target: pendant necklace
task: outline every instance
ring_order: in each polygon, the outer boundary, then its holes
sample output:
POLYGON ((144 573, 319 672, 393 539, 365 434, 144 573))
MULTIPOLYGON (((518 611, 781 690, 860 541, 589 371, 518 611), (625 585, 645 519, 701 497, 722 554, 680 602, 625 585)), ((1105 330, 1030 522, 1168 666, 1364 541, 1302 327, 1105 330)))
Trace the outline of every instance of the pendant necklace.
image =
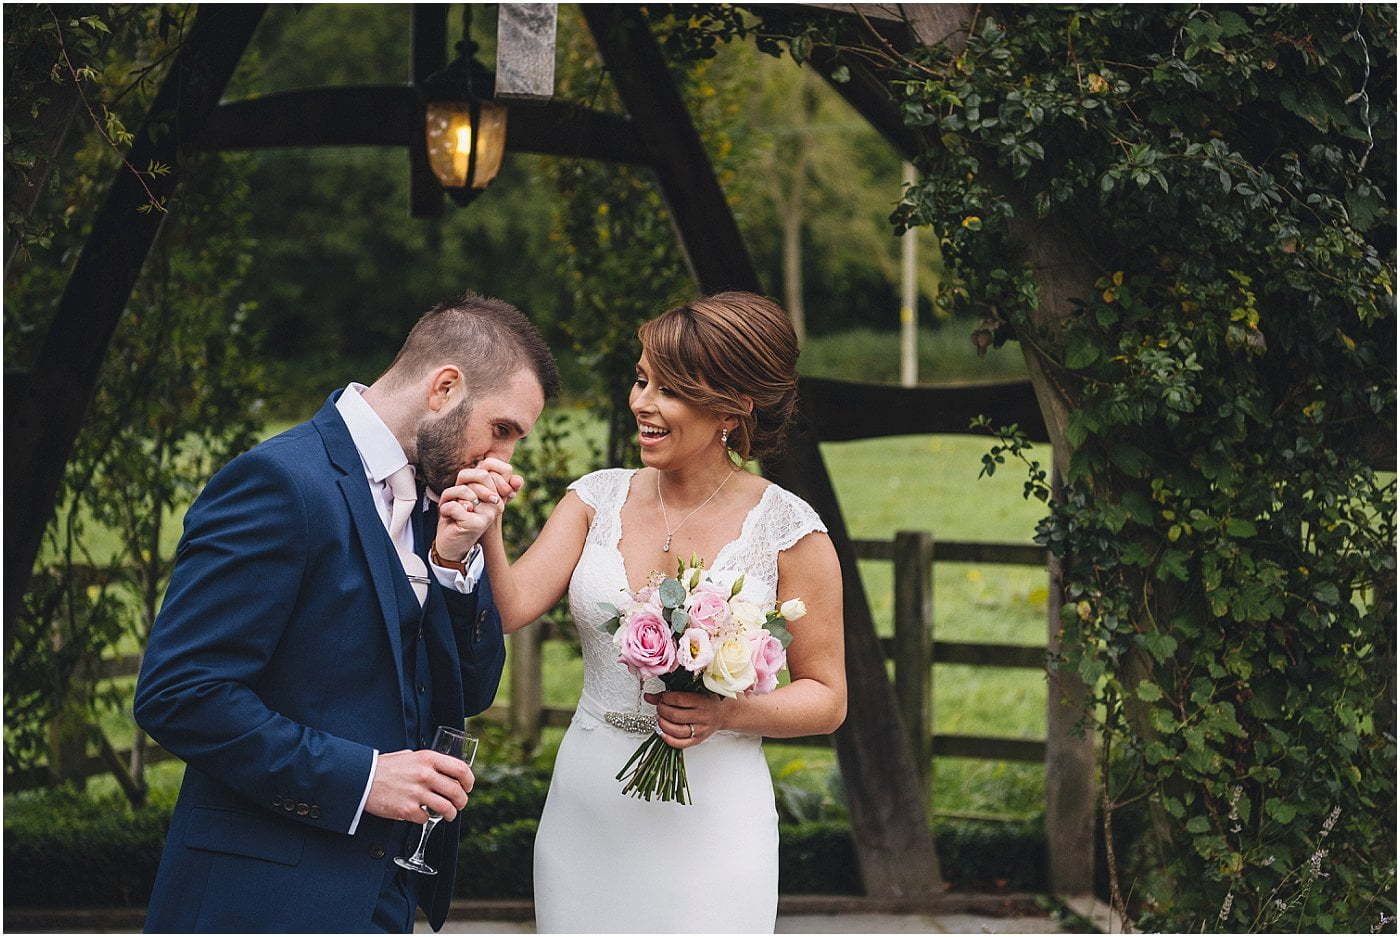
POLYGON ((661 492, 661 475, 658 469, 657 478, 657 491, 658 499, 663 515, 663 524, 667 529, 665 540, 663 546, 663 552, 669 552, 674 533, 678 531, 695 513, 711 501, 723 488, 736 472, 731 469, 714 492, 699 505, 688 513, 674 528, 670 527, 665 505, 661 492))

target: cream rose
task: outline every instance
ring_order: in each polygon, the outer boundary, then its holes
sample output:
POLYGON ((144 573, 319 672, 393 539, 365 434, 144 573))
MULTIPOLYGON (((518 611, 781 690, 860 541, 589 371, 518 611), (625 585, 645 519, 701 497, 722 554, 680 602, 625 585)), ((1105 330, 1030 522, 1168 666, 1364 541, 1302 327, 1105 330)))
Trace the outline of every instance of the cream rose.
POLYGON ((800 598, 795 598, 782 603, 779 611, 783 618, 788 621, 795 621, 805 616, 807 612, 805 604, 800 598))
POLYGON ((747 690, 755 683, 757 675, 753 663, 750 644, 741 637, 732 636, 714 647, 714 657, 704 672, 703 683, 710 690, 722 696, 732 698, 747 690))
POLYGON ((757 606, 743 598, 735 597, 729 601, 729 608, 731 619, 743 627, 747 632, 762 628, 766 618, 764 612, 757 606))

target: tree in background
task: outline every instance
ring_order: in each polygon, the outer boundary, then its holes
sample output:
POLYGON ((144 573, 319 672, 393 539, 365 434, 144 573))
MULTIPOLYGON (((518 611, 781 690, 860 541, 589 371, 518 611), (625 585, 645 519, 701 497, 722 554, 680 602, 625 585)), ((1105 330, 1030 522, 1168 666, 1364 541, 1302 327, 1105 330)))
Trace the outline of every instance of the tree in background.
MULTIPOLYGON (((726 108, 733 112, 710 122, 733 144, 725 159, 732 168, 724 182, 743 230, 757 257, 773 269, 774 241, 780 261, 770 281, 782 284, 782 299, 801 341, 806 339, 809 291, 815 299, 815 327, 821 334, 865 324, 892 330, 898 323, 899 244, 887 220, 899 199, 901 162, 890 146, 811 69, 789 59, 773 59, 745 43, 732 43, 707 62, 706 83, 701 86, 700 110, 726 108)), ((937 295, 939 261, 936 246, 927 243, 918 272, 920 293, 929 312, 946 315, 931 303, 937 295)))

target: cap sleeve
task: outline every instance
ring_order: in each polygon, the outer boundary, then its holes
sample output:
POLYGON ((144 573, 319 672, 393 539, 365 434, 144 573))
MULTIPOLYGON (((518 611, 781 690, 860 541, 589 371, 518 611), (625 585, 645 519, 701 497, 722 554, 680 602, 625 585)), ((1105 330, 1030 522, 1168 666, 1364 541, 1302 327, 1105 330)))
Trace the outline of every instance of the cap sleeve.
POLYGON ((783 488, 769 521, 769 531, 775 550, 779 552, 790 548, 807 535, 814 532, 827 533, 827 527, 813 508, 803 499, 783 488))
POLYGON ((625 469, 604 469, 581 477, 568 486, 593 512, 589 530, 589 541, 604 545, 615 545, 620 537, 620 511, 628 491, 633 470, 625 469))

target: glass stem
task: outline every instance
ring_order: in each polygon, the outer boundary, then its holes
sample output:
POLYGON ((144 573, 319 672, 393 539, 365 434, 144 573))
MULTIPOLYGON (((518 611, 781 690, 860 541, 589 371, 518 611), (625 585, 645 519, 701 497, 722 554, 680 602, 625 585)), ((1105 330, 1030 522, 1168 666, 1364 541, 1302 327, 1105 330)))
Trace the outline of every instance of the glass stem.
POLYGON ((423 825, 419 843, 413 857, 413 861, 419 863, 423 861, 426 843, 427 839, 438 822, 438 819, 430 817, 423 825))

